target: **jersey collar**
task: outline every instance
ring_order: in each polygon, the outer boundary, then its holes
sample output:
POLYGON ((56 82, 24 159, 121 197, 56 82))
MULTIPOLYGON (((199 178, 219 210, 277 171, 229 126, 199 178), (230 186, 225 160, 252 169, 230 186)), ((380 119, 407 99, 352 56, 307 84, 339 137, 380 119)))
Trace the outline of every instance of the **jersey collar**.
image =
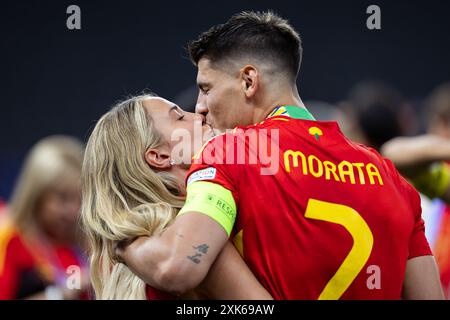
POLYGON ((315 121, 315 119, 312 115, 306 108, 293 106, 289 106, 285 105, 286 106, 279 106, 274 109, 267 117, 267 119, 272 117, 279 116, 285 116, 290 117, 296 119, 307 120, 311 120, 315 121))

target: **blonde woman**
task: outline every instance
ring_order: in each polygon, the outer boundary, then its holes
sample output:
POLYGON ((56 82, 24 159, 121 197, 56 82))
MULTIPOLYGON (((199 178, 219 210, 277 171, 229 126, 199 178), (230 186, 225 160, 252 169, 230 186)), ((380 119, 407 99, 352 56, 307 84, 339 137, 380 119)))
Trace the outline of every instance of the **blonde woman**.
MULTIPOLYGON (((132 98, 117 105, 99 120, 92 133, 87 144, 82 173, 82 218, 91 247, 91 278, 97 299, 164 299, 170 297, 147 285, 125 265, 118 260, 114 253, 115 243, 134 239, 140 236, 157 235, 168 226, 184 203, 184 181, 189 165, 174 164, 171 154, 176 144, 171 138, 173 131, 180 129, 194 137, 194 122, 202 120, 201 116, 185 112, 169 101, 152 95, 144 95, 132 98)), ((223 299, 271 299, 270 295, 259 284, 231 244, 224 249, 216 263, 199 289, 191 293, 191 297, 223 299)))
POLYGON ((82 143, 73 138, 64 136, 52 136, 42 140, 33 147, 26 160, 6 213, 0 216, 0 299, 76 299, 87 296, 81 289, 87 287, 88 275, 82 273, 87 264, 82 254, 77 226, 81 197, 80 179, 83 150, 82 143), (78 278, 71 283, 71 274, 78 278))

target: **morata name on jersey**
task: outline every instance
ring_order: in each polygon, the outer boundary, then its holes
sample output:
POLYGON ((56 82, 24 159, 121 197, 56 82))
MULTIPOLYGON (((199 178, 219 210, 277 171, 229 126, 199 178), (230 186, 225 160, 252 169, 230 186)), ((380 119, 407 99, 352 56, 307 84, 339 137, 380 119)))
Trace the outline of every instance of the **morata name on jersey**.
POLYGON ((320 178, 324 177, 327 180, 333 180, 344 183, 357 184, 383 185, 383 180, 377 167, 372 163, 358 163, 346 161, 345 160, 338 163, 334 163, 330 161, 323 161, 314 155, 306 155, 300 151, 286 150, 283 155, 284 159, 284 168, 287 173, 300 170, 305 175, 310 175, 316 178, 320 178))

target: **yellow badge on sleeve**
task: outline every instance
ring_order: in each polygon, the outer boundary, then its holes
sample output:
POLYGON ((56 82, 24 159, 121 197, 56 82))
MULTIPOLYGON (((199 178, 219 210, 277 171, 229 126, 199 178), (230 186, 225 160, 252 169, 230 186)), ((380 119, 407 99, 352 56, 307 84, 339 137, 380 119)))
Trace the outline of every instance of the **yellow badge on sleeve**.
POLYGON ((210 217, 220 224, 225 230, 230 237, 235 222, 237 210, 236 209, 236 205, 231 191, 216 183, 200 181, 196 181, 188 185, 187 190, 187 196, 185 204, 179 213, 179 215, 189 212, 198 212, 206 215, 210 217))

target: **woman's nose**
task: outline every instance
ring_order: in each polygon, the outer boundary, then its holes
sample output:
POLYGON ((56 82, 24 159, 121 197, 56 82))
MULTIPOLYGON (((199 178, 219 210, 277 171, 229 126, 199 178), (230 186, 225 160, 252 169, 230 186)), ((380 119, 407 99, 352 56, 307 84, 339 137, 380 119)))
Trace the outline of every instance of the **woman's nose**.
POLYGON ((194 115, 194 119, 197 121, 201 121, 203 124, 206 120, 206 116, 203 114, 199 113, 195 113, 194 115))

